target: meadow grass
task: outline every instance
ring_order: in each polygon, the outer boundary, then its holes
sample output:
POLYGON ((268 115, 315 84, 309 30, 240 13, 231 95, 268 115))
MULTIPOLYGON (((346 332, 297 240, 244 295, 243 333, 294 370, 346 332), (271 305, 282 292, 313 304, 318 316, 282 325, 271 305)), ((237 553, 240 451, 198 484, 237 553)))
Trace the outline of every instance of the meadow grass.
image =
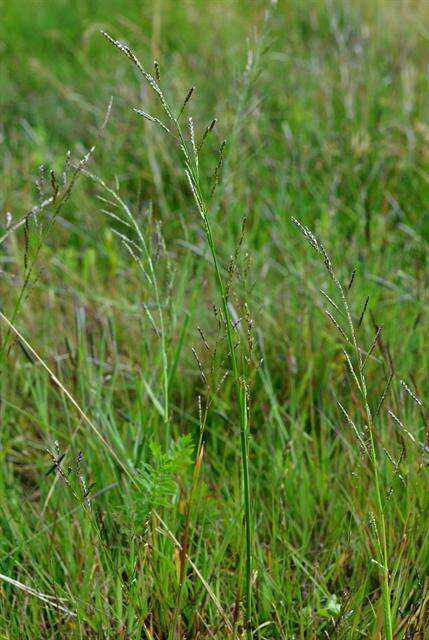
POLYGON ((2 166, 0 183, 1 225, 0 397, 1 449, 0 638, 259 638, 348 638, 425 639, 429 627, 428 454, 428 163, 427 49, 429 10, 426 2, 367 1, 193 2, 110 0, 42 3, 30 1, 2 6, 0 87, 2 166))

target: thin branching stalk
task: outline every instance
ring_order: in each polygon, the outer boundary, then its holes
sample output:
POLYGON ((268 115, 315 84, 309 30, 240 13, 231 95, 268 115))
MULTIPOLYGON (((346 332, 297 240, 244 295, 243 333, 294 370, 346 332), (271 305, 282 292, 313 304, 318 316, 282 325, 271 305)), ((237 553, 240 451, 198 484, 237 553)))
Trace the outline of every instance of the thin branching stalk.
POLYGON ((350 335, 345 334, 334 318, 334 322, 347 345, 351 347, 355 359, 356 367, 352 363, 347 351, 344 351, 352 377, 355 382, 361 396, 367 420, 367 428, 369 436, 369 447, 365 448, 369 458, 374 484, 377 510, 376 517, 372 519, 378 556, 376 563, 381 571, 381 581, 383 602, 384 626, 386 640, 393 640, 393 627, 390 597, 390 578, 389 574, 385 511, 379 474, 379 465, 377 454, 374 431, 374 419, 369 403, 364 367, 368 356, 373 348, 368 353, 364 361, 362 357, 362 352, 358 342, 350 308, 344 288, 335 274, 330 258, 323 245, 306 226, 302 225, 298 220, 292 218, 293 223, 297 226, 309 243, 322 257, 330 277, 339 293, 350 335))
MULTIPOLYGON (((225 326, 229 356, 235 390, 240 429, 240 442, 242 469, 244 521, 245 530, 246 562, 244 593, 245 621, 246 635, 251 638, 251 617, 252 613, 251 592, 252 552, 252 532, 250 499, 248 425, 248 411, 244 377, 239 368, 234 337, 234 328, 228 305, 228 293, 224 282, 218 257, 209 214, 207 201, 201 187, 199 171, 198 150, 195 140, 193 120, 189 119, 189 126, 191 145, 190 150, 179 121, 179 117, 174 117, 174 113, 156 80, 144 70, 140 62, 127 46, 103 32, 104 36, 132 62, 152 89, 160 103, 168 122, 167 126, 157 118, 149 115, 149 120, 163 131, 170 134, 173 128, 177 135, 171 134, 178 140, 184 164, 184 169, 195 204, 202 219, 207 242, 212 258, 215 271, 215 283, 221 303, 222 315, 225 326)), ((148 114, 144 113, 144 117, 148 119, 148 114)))
POLYGON ((240 442, 242 466, 244 514, 245 523, 246 555, 245 588, 245 624, 248 634, 250 634, 251 612, 252 533, 250 498, 249 463, 248 440, 249 436, 248 427, 248 411, 246 394, 242 377, 240 373, 236 353, 236 346, 234 342, 234 330, 233 323, 228 306, 228 296, 222 275, 211 226, 207 206, 200 185, 197 161, 193 166, 189 163, 189 155, 186 148, 179 123, 177 123, 179 136, 182 141, 182 149, 186 164, 186 172, 195 203, 202 218, 208 244, 214 264, 216 285, 221 302, 223 319, 225 324, 229 355, 236 394, 240 428, 240 442))
MULTIPOLYGON (((137 236, 138 242, 136 249, 142 252, 147 265, 143 264, 139 257, 133 249, 131 240, 121 234, 119 235, 127 248, 136 260, 137 263, 145 278, 153 289, 155 296, 155 303, 158 314, 159 330, 161 345, 162 373, 163 397, 164 440, 167 447, 170 443, 171 436, 170 421, 169 364, 167 350, 167 342, 163 307, 153 260, 147 243, 144 235, 137 222, 135 217, 127 204, 120 196, 117 191, 108 186, 100 177, 90 172, 85 170, 84 174, 102 187, 116 202, 124 213, 128 221, 129 226, 133 228, 137 236)), ((123 223, 127 222, 120 218, 118 218, 123 223)))
MULTIPOLYGON (((78 163, 74 169, 68 182, 60 193, 56 186, 53 196, 44 201, 39 207, 35 207, 22 221, 25 225, 26 231, 26 245, 28 242, 28 233, 27 226, 29 217, 34 215, 37 211, 47 208, 52 205, 53 211, 40 237, 31 260, 27 258, 28 247, 26 247, 26 251, 23 283, 21 287, 11 315, 10 320, 13 325, 17 319, 19 313, 26 293, 29 286, 41 251, 63 207, 68 200, 72 192, 76 182, 90 158, 96 147, 92 147, 78 163)), ((10 328, 8 330, 0 348, 0 370, 2 370, 4 359, 10 343, 10 328)), ((7 237, 7 233, 0 239, 0 243, 7 237)), ((21 225, 21 221, 12 229, 16 229, 21 225)))
POLYGON ((367 417, 370 447, 369 454, 373 474, 377 507, 378 525, 380 530, 376 535, 379 555, 382 560, 382 582, 384 621, 386 640, 393 640, 393 630, 390 597, 390 589, 388 557, 385 514, 380 483, 378 464, 374 433, 374 422, 372 412, 370 408, 364 371, 364 367, 365 361, 362 360, 361 351, 358 344, 351 313, 344 289, 338 279, 334 276, 334 282, 340 293, 351 335, 354 353, 357 363, 357 375, 359 382, 359 386, 364 405, 365 412, 367 417))

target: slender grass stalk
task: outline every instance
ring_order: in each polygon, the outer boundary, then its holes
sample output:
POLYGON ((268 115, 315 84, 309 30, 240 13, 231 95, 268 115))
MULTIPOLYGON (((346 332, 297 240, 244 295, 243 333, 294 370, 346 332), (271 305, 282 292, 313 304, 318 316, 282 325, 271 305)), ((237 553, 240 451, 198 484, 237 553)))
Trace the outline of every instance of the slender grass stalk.
MULTIPOLYGON (((142 65, 131 50, 125 45, 103 32, 102 33, 110 42, 130 59, 157 96, 168 121, 168 127, 159 119, 140 110, 136 112, 162 129, 164 133, 173 137, 179 144, 184 164, 184 169, 195 204, 202 219, 207 243, 214 264, 216 289, 221 302, 222 315, 225 327, 230 364, 233 376, 240 432, 240 444, 242 471, 244 524, 245 528, 246 563, 244 593, 245 625, 247 638, 251 637, 252 602, 251 597, 252 552, 252 533, 249 468, 249 444, 248 411, 246 393, 243 373, 239 368, 234 337, 234 328, 228 305, 228 292, 222 274, 209 214, 208 203, 201 186, 199 168, 198 149, 196 144, 193 123, 190 117, 189 124, 191 150, 185 138, 179 119, 183 111, 183 105, 176 118, 173 114, 173 110, 168 103, 156 79, 143 69, 142 65)), ((190 95, 189 91, 184 104, 188 102, 190 95)))
MULTIPOLYGON (((96 147, 92 147, 79 162, 74 169, 68 182, 60 193, 57 187, 54 194, 38 207, 33 209, 35 212, 52 206, 53 211, 40 237, 31 260, 25 256, 24 276, 22 284, 10 318, 11 326, 15 323, 19 313, 27 290, 30 284, 35 267, 42 249, 63 207, 68 200, 72 192, 76 182, 90 158, 95 148, 96 147)), ((10 343, 11 332, 9 327, 4 339, 0 348, 0 373, 2 370, 3 364, 8 347, 10 343)), ((26 217, 24 221, 27 222, 30 216, 31 212, 26 217)), ((5 234, 0 240, 0 242, 4 240, 7 235, 5 234)), ((18 224, 13 228, 18 228, 18 224)))
POLYGON ((186 163, 186 173, 196 205, 202 218, 206 234, 206 238, 212 257, 215 270, 215 277, 218 293, 221 300, 223 319, 225 324, 229 355, 236 394, 237 409, 239 415, 241 459, 242 463, 243 495, 246 546, 245 597, 245 624, 247 635, 251 636, 250 628, 252 607, 251 596, 252 548, 252 530, 251 519, 248 438, 249 440, 247 402, 243 379, 240 374, 236 353, 236 347, 234 343, 234 332, 233 323, 228 306, 228 297, 221 271, 207 206, 200 185, 198 164, 197 160, 193 168, 189 161, 189 157, 185 147, 179 123, 176 124, 182 141, 182 148, 186 163))
POLYGON ((200 433, 196 449, 195 462, 193 470, 190 493, 186 511, 183 537, 181 545, 180 558, 179 586, 173 618, 173 623, 171 629, 172 637, 179 633, 178 624, 183 588, 188 557, 189 533, 192 513, 196 491, 198 487, 204 452, 204 447, 203 438, 208 412, 207 405, 200 421, 200 433))
POLYGON ((362 355, 358 343, 349 305, 343 287, 337 278, 334 279, 335 284, 339 290, 346 314, 352 340, 354 352, 358 365, 358 370, 357 374, 360 385, 360 389, 365 411, 367 417, 370 446, 370 450, 369 454, 373 474, 378 515, 378 525, 380 529, 381 541, 377 532, 376 535, 379 555, 382 561, 382 585, 384 620, 384 624, 386 640, 393 640, 393 629, 390 599, 390 588, 388 558, 385 515, 382 497, 378 467, 378 462, 374 434, 374 422, 372 412, 369 405, 365 376, 363 371, 365 362, 362 359, 362 355))
POLYGON ((297 226, 309 243, 323 258, 324 263, 330 277, 339 293, 350 335, 345 334, 334 318, 334 322, 347 344, 351 346, 357 366, 353 365, 346 351, 344 351, 353 378, 360 393, 366 415, 369 438, 369 450, 366 448, 370 462, 373 477, 377 510, 377 516, 374 520, 375 538, 378 555, 377 564, 380 568, 382 573, 381 582, 383 603, 384 625, 385 636, 386 640, 393 640, 393 627, 390 594, 391 587, 389 576, 388 555, 386 529, 386 520, 378 467, 378 462, 374 432, 374 419, 370 408, 364 371, 366 360, 362 360, 362 351, 359 346, 350 308, 344 288, 335 274, 330 258, 321 242, 315 237, 311 231, 297 220, 292 218, 293 223, 297 226))
POLYGON ((214 264, 216 285, 221 302, 223 319, 225 324, 228 349, 235 389, 240 428, 240 443, 242 467, 244 516, 245 524, 246 556, 245 587, 244 591, 245 599, 245 625, 249 638, 251 634, 250 629, 252 608, 251 597, 252 549, 252 530, 251 519, 248 440, 249 436, 248 425, 248 415, 246 393, 244 387, 244 381, 240 374, 236 353, 236 346, 234 342, 234 332, 233 323, 228 306, 228 295, 222 275, 206 202, 200 185, 198 161, 195 153, 195 163, 191 164, 179 123, 175 122, 182 143, 181 146, 185 160, 185 170, 195 202, 203 221, 207 241, 214 264))
MULTIPOLYGON (((153 260, 147 243, 145 237, 137 223, 136 219, 128 205, 115 190, 110 187, 98 176, 84 169, 84 174, 104 189, 115 201, 123 211, 130 226, 135 230, 139 245, 137 246, 141 251, 147 265, 143 264, 139 256, 135 253, 131 241, 121 234, 120 237, 136 261, 145 278, 153 289, 155 296, 155 303, 158 314, 159 330, 153 321, 154 329, 160 334, 161 347, 162 369, 163 405, 164 437, 165 445, 168 446, 171 438, 170 421, 170 408, 169 404, 170 386, 169 359, 168 360, 166 333, 165 322, 162 302, 153 260)), ((127 222, 119 218, 120 222, 127 222)))

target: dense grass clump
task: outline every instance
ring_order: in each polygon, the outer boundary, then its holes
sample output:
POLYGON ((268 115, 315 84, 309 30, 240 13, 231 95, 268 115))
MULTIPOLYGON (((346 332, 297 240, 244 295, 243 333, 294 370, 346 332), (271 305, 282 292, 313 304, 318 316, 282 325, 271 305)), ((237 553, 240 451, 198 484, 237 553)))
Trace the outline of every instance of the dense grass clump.
POLYGON ((1 517, 0 629, 2 638, 138 638, 175 640, 181 638, 347 638, 425 639, 429 626, 428 435, 428 237, 428 5, 424 2, 261 2, 135 2, 123 0, 29 3, 27 12, 18 1, 5 4, 0 28, 3 65, 0 72, 2 169, 0 183, 1 308, 0 313, 1 517))

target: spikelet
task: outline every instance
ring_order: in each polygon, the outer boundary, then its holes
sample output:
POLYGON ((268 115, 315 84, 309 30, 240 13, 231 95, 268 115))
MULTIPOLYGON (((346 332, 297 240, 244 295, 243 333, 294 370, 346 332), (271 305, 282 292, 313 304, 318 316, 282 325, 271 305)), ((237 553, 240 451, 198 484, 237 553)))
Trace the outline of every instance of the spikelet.
POLYGON ((165 124, 158 118, 149 114, 142 110, 137 108, 133 108, 133 111, 139 115, 140 115, 149 121, 154 123, 158 125, 165 131, 169 134, 171 134, 171 132, 165 124))
POLYGON ((204 142, 208 135, 214 128, 217 122, 217 118, 214 118, 206 127, 201 140, 198 146, 199 151, 202 147, 204 142))
POLYGON ((304 225, 300 222, 294 217, 292 217, 292 221, 298 228, 309 243, 318 253, 322 255, 324 263, 331 278, 338 287, 339 285, 338 281, 334 273, 331 261, 328 254, 323 245, 316 237, 307 226, 304 225))
POLYGON ((179 120, 186 106, 190 100, 194 92, 195 88, 194 86, 191 86, 184 100, 181 108, 177 118, 179 120))
POLYGON ((101 30, 101 34, 114 46, 117 48, 128 57, 140 72, 156 94, 157 94, 166 113, 170 120, 173 120, 173 116, 163 93, 154 77, 143 68, 140 62, 128 46, 113 38, 103 30, 101 30))
POLYGON ((211 192, 211 197, 212 197, 214 193, 219 181, 219 177, 222 166, 223 165, 224 151, 226 145, 226 141, 224 140, 221 145, 219 151, 219 157, 217 165, 215 171, 213 180, 213 184, 211 192))
POLYGON ((413 399, 416 404, 423 408, 423 404, 422 402, 406 383, 405 381, 401 379, 400 382, 401 385, 408 395, 413 399))

